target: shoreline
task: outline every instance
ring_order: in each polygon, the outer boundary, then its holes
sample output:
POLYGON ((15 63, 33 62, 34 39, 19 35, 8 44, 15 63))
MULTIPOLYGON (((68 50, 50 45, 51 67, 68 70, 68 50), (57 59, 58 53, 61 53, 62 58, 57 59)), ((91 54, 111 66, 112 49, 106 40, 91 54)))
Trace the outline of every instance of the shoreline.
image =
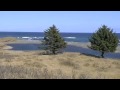
MULTIPOLYGON (((3 42, 6 44, 41 44, 42 43, 41 40, 15 40, 17 41, 9 42, 3 42)), ((90 42, 72 42, 66 41, 68 45, 74 45, 75 46, 87 48, 87 45, 90 45, 90 42)))
MULTIPOLYGON (((0 74, 0 79, 120 79, 120 53, 119 53, 115 55, 115 58, 110 58, 114 55, 112 54, 111 53, 109 58, 107 55, 105 58, 99 58, 97 54, 98 53, 92 54, 92 50, 90 51, 87 49, 83 49, 83 51, 82 53, 82 49, 81 52, 66 52, 60 53, 56 55, 45 55, 44 51, 40 50, 29 50, 24 51, 24 47, 20 47, 25 45, 25 48, 31 49, 34 48, 35 45, 34 44, 40 45, 41 41, 39 40, 18 40, 12 41, 15 40, 7 39, 5 38, 0 41, 0 65, 1 71, 0 69, 1 76, 0 74), (15 47, 20 48, 19 50, 13 50, 15 47), (83 53, 85 51, 88 53, 83 53), (29 48, 29 44, 31 44, 30 46, 29 48), (20 46, 18 45, 21 44, 20 46)), ((67 41, 68 45, 71 45, 76 48, 69 47, 71 48, 68 49, 75 50, 80 50, 80 48, 78 47, 85 48, 89 48, 86 46, 91 44, 88 42, 68 42, 67 41)), ((120 51, 120 46, 119 44, 117 50, 120 51)))
MULTIPOLYGON (((17 41, 7 42, 2 42, 5 44, 41 44, 42 43, 41 40, 15 40, 17 41)), ((90 42, 68 42, 67 40, 67 44, 70 45, 84 48, 88 48, 87 45, 90 45, 90 42)))
POLYGON ((10 46, 6 45, 8 46, 3 47, 3 50, 10 50, 14 47, 10 46))
MULTIPOLYGON (((12 47, 6 44, 41 44, 42 43, 41 40, 20 40, 16 39, 18 40, 7 42, 1 42, 7 46, 3 47, 3 49, 8 49, 9 50, 13 48, 14 47, 12 47)), ((70 45, 83 48, 87 48, 88 50, 88 46, 90 45, 90 42, 68 42, 67 40, 67 44, 70 45)), ((116 53, 120 53, 120 46, 119 44, 115 52, 116 53)))

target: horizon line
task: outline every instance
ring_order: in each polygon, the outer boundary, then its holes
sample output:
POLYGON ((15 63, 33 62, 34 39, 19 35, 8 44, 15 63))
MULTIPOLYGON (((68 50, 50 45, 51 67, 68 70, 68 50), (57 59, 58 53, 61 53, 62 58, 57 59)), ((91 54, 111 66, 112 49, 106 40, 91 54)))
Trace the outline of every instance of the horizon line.
MULTIPOLYGON (((35 31, 36 32, 31 31, 0 31, 1 32, 28 32, 32 33, 33 32, 33 33, 37 32, 40 33, 44 33, 44 30, 43 32, 35 31)), ((62 32, 58 31, 61 33, 93 33, 91 32, 62 32)))
MULTIPOLYGON (((22 33, 20 32, 25 33, 23 32, 30 33, 44 33, 44 30, 43 32, 35 31, 36 32, 28 31, 0 31, 1 32, 6 32, 4 33, 11 32, 18 32, 22 33)), ((95 33, 93 32, 62 32, 58 31, 61 33, 95 33)), ((114 32, 116 33, 120 33, 120 32, 114 32)))

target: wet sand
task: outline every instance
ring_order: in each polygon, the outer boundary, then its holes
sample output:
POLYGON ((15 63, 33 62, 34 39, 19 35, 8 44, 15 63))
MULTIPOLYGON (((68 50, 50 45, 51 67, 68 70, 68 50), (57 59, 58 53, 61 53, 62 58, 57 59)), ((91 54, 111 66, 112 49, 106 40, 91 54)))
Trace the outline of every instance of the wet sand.
POLYGON ((8 50, 14 48, 10 46, 6 46, 2 48, 5 50, 8 50))

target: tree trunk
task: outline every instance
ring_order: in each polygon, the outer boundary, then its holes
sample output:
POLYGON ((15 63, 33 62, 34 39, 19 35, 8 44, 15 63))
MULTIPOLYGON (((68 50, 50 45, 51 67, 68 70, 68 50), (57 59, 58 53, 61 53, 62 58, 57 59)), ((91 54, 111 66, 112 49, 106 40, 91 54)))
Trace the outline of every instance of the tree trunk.
POLYGON ((54 49, 53 51, 52 49, 52 53, 55 54, 56 54, 54 49))
POLYGON ((104 51, 102 51, 101 56, 103 59, 104 57, 104 51))

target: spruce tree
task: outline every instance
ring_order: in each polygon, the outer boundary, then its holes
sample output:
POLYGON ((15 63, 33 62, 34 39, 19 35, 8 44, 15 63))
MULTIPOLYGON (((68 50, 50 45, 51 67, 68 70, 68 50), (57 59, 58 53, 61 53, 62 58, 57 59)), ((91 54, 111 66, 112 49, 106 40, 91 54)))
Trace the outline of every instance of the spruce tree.
POLYGON ((67 44, 61 36, 60 37, 59 31, 54 24, 53 26, 48 28, 44 33, 44 38, 42 42, 42 44, 44 47, 44 49, 48 51, 52 54, 57 54, 59 50, 60 50, 66 47, 67 44))
POLYGON ((113 34, 113 29, 108 28, 106 25, 104 25, 98 29, 96 33, 93 33, 93 34, 89 40, 91 42, 91 46, 88 47, 94 50, 97 50, 101 52, 101 57, 104 58, 104 54, 108 52, 114 52, 115 51, 117 46, 118 46, 119 41, 117 36, 114 32, 113 34))

